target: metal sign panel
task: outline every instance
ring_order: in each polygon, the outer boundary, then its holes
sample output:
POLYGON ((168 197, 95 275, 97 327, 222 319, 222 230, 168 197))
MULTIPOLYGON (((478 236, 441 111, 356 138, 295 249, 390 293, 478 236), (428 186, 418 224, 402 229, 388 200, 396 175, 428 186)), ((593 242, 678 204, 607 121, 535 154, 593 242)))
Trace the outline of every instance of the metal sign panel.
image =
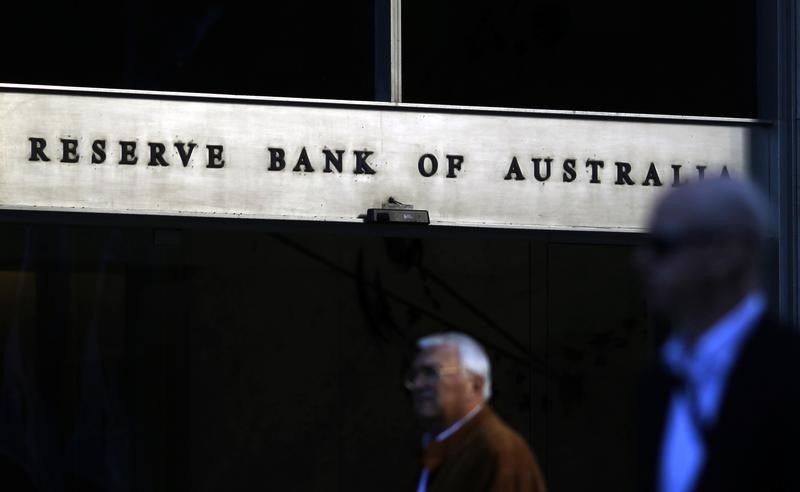
POLYGON ((379 207, 391 198, 429 212, 431 224, 474 226, 639 231, 655 198, 677 182, 724 174, 744 175, 753 131, 745 125, 684 120, 569 117, 561 114, 483 112, 404 106, 310 102, 161 99, 132 94, 105 95, 0 92, 0 208, 95 212, 359 222, 369 208, 379 207))

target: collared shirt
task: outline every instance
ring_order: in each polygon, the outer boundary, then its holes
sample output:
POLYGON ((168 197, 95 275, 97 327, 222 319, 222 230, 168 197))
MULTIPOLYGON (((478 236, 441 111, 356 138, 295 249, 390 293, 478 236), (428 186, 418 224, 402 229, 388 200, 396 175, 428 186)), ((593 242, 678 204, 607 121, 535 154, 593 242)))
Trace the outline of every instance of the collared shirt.
POLYGON ((765 308, 765 297, 760 293, 752 293, 697 340, 694 348, 688 348, 683 337, 675 336, 668 340, 661 351, 665 366, 686 384, 672 392, 662 443, 660 462, 659 487, 661 492, 690 492, 693 488, 706 458, 706 451, 703 440, 703 430, 715 423, 728 376, 737 359, 743 342, 751 332, 765 308))
MULTIPOLYGON (((443 441, 460 429, 465 424, 475 416, 483 407, 483 403, 480 403, 467 414, 449 427, 433 437, 429 434, 423 435, 423 448, 427 447, 432 441, 440 442, 443 441)), ((430 472, 427 468, 423 468, 420 477, 418 485, 417 492, 426 492, 430 472)))

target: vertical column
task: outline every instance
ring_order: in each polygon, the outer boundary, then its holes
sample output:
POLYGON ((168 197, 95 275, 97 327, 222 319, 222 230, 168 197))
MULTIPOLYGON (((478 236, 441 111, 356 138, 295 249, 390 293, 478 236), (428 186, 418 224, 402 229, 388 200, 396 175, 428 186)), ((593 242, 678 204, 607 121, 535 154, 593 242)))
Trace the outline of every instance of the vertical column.
POLYGON ((798 27, 800 20, 798 9, 794 0, 755 1, 757 10, 757 50, 758 118, 773 122, 765 131, 769 133, 767 149, 754 150, 754 177, 768 188, 776 232, 776 243, 775 254, 771 261, 770 270, 777 273, 770 279, 777 302, 777 308, 782 319, 796 327, 800 326, 799 308, 800 304, 800 263, 798 245, 800 241, 798 215, 800 176, 798 172, 798 122, 800 98, 798 92, 798 27))
POLYGON ((402 32, 401 13, 401 0, 391 0, 391 4, 390 8, 391 12, 391 24, 390 35, 391 39, 390 44, 391 48, 391 101, 397 103, 402 102, 402 61, 401 36, 402 32))
POLYGON ((795 327, 800 327, 800 170, 798 166, 798 142, 800 142, 800 108, 800 90, 798 72, 800 65, 797 60, 800 55, 798 30, 800 30, 800 10, 794 0, 787 0, 787 6, 790 10, 790 34, 789 39, 791 48, 790 77, 789 83, 792 90, 793 103, 792 108, 791 159, 788 163, 787 198, 790 207, 787 216, 791 224, 788 233, 792 235, 787 248, 787 254, 791 259, 791 294, 792 298, 789 302, 791 306, 791 321, 795 327))
POLYGON ((795 0, 780 0, 777 20, 782 24, 779 28, 778 67, 780 75, 779 104, 780 131, 779 136, 780 147, 779 176, 780 183, 779 192, 780 199, 779 240, 780 304, 780 316, 795 327, 800 325, 798 310, 800 303, 800 290, 797 285, 800 280, 800 263, 798 245, 800 219, 798 215, 800 176, 798 172, 798 117, 799 113, 798 82, 798 10, 795 0))

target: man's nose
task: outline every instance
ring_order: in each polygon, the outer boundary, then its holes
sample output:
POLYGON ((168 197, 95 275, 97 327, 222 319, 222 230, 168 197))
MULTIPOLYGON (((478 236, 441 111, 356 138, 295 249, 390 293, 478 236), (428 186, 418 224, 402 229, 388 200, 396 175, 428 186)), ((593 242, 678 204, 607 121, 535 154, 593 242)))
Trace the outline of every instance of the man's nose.
POLYGON ((425 376, 425 375, 422 371, 418 371, 414 376, 412 381, 415 388, 422 388, 426 386, 430 382, 430 378, 425 376))
POLYGON ((422 371, 414 371, 407 376, 405 385, 408 390, 413 391, 417 390, 424 386, 427 379, 422 371))

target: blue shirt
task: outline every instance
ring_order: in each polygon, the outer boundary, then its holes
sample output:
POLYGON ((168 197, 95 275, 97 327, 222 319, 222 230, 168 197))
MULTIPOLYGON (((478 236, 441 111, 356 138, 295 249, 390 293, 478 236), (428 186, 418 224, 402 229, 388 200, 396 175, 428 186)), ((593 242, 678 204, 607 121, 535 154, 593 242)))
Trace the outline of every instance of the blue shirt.
POLYGON ((687 347, 685 340, 680 335, 674 336, 667 341, 662 350, 662 358, 667 368, 685 382, 684 386, 673 391, 668 410, 660 457, 659 488, 660 492, 688 492, 692 490, 706 459, 706 452, 702 436, 702 429, 715 423, 728 376, 738 357, 742 344, 755 326, 765 307, 765 297, 759 293, 752 293, 697 340, 693 348, 687 347))

